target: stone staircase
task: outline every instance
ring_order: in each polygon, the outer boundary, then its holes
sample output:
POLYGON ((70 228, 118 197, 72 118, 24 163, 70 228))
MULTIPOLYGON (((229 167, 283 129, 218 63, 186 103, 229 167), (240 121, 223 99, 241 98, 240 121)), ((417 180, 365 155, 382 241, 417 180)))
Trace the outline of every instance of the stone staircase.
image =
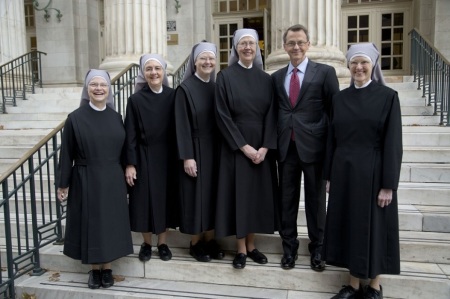
MULTIPOLYGON (((303 202, 302 197, 298 220, 300 238, 299 259, 294 270, 282 270, 279 265, 282 253, 279 235, 258 235, 257 247, 268 256, 269 264, 258 265, 250 260, 244 270, 236 270, 230 265, 234 255, 235 241, 232 236, 219 241, 227 253, 225 260, 206 263, 196 262, 188 253, 189 237, 174 230, 169 231, 168 243, 173 253, 173 260, 166 262, 160 261, 155 250, 152 259, 146 263, 139 262, 137 256, 142 239, 139 234, 133 233, 134 253, 112 263, 117 284, 108 289, 91 290, 87 288, 87 282, 89 267, 62 255, 62 245, 49 245, 41 251, 41 266, 48 271, 41 276, 25 276, 16 284, 17 298, 24 298, 28 294, 40 299, 45 298, 237 298, 309 298, 316 299, 329 298, 339 290, 342 284, 346 284, 348 278, 346 270, 328 266, 324 272, 316 273, 309 268, 308 244, 303 202)), ((438 116, 432 116, 432 107, 426 107, 420 92, 408 76, 400 83, 389 83, 391 87, 398 90, 402 106, 403 136, 404 151, 400 186, 398 192, 401 247, 401 275, 382 277, 385 298, 450 298, 450 128, 436 126, 439 122, 438 116)), ((20 102, 17 107, 10 107, 6 119, 0 114, 0 125, 4 125, 4 130, 0 130, 0 167, 20 157, 21 153, 32 147, 38 139, 66 118, 67 113, 78 107, 81 88, 74 90, 63 89, 39 90, 38 94, 28 96, 29 100, 20 102), (13 114, 24 120, 17 121, 13 114), (49 121, 45 125, 38 122, 49 121), (9 159, 6 154, 13 154, 9 159)), ((0 244, 4 244, 4 232, 0 231, 0 244)), ((0 245, 0 250, 4 253, 4 245, 0 245)))

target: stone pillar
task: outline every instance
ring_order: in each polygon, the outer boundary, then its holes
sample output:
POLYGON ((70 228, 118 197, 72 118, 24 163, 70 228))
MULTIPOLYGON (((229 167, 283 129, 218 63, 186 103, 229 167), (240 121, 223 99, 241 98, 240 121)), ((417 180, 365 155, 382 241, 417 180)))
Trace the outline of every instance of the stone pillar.
MULTIPOLYGON (((101 63, 100 68, 109 71, 113 76, 122 70, 131 63, 139 63, 139 59, 142 54, 149 53, 157 53, 167 58, 166 0, 109 0, 104 2, 104 13, 105 23, 104 27, 105 41, 105 60, 101 63)), ((168 69, 171 67, 168 61, 168 69)))
POLYGON ((339 50, 339 35, 341 26, 340 15, 340 0, 287 0, 285 1, 272 1, 272 16, 271 23, 272 41, 271 39, 272 50, 266 61, 266 65, 269 72, 274 71, 287 65, 289 61, 289 57, 283 47, 283 42, 282 38, 283 34, 287 28, 295 24, 301 24, 307 27, 309 32, 311 45, 306 55, 312 60, 330 65, 335 67, 338 77, 349 77, 349 72, 346 66, 345 55, 339 50))
POLYGON ((26 53, 27 52, 26 39, 26 33, 24 13, 24 0, 16 0, 14 1, 0 1, 0 64, 2 64, 12 60, 26 53))

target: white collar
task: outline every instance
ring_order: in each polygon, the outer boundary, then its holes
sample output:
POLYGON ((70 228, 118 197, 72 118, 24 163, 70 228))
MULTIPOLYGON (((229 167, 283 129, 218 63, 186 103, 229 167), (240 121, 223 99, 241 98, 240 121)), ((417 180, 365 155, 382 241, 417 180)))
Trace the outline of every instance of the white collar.
POLYGON ((371 78, 370 80, 361 86, 357 86, 355 83, 354 86, 357 90, 358 89, 364 88, 368 86, 372 81, 371 78))
POLYGON ((208 83, 210 80, 211 79, 205 80, 198 75, 196 71, 194 74, 194 75, 203 82, 208 83))
POLYGON ((154 90, 149 84, 149 88, 155 93, 158 94, 162 93, 163 89, 163 85, 162 84, 159 90, 154 90))
POLYGON ((253 65, 253 62, 249 67, 245 66, 239 59, 238 63, 243 67, 247 69, 251 69, 253 65))
POLYGON ((91 108, 97 111, 102 111, 106 110, 106 103, 105 106, 103 108, 99 108, 94 105, 90 100, 89 103, 89 104, 91 108))

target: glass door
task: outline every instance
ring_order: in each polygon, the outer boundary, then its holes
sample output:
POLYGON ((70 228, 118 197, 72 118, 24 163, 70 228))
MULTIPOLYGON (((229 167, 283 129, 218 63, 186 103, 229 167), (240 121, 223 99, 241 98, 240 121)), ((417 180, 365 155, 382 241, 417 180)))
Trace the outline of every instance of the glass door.
POLYGON ((218 47, 218 60, 216 64, 216 70, 219 71, 227 67, 228 65, 228 60, 231 48, 232 43, 233 33, 238 29, 243 28, 243 19, 237 19, 231 20, 216 20, 215 24, 214 24, 216 40, 216 44, 218 47))

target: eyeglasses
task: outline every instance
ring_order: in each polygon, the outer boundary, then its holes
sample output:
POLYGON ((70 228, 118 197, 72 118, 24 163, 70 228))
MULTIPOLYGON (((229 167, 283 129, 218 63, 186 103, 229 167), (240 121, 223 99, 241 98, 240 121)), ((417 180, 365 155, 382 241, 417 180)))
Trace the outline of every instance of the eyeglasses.
POLYGON ((109 87, 109 85, 105 83, 89 83, 89 87, 93 88, 97 88, 99 87, 103 89, 107 89, 105 88, 109 87))
POLYGON ((284 44, 287 45, 285 46, 292 48, 294 48, 297 44, 297 46, 302 47, 309 43, 309 41, 302 41, 294 42, 296 41, 291 41, 284 44))
POLYGON ((242 48, 251 47, 251 48, 256 46, 256 42, 250 41, 248 42, 242 42, 238 43, 238 47, 242 48))
POLYGON ((350 66, 354 67, 358 67, 356 66, 360 65, 364 67, 369 65, 370 64, 372 63, 369 61, 364 60, 362 61, 350 61, 350 66))

